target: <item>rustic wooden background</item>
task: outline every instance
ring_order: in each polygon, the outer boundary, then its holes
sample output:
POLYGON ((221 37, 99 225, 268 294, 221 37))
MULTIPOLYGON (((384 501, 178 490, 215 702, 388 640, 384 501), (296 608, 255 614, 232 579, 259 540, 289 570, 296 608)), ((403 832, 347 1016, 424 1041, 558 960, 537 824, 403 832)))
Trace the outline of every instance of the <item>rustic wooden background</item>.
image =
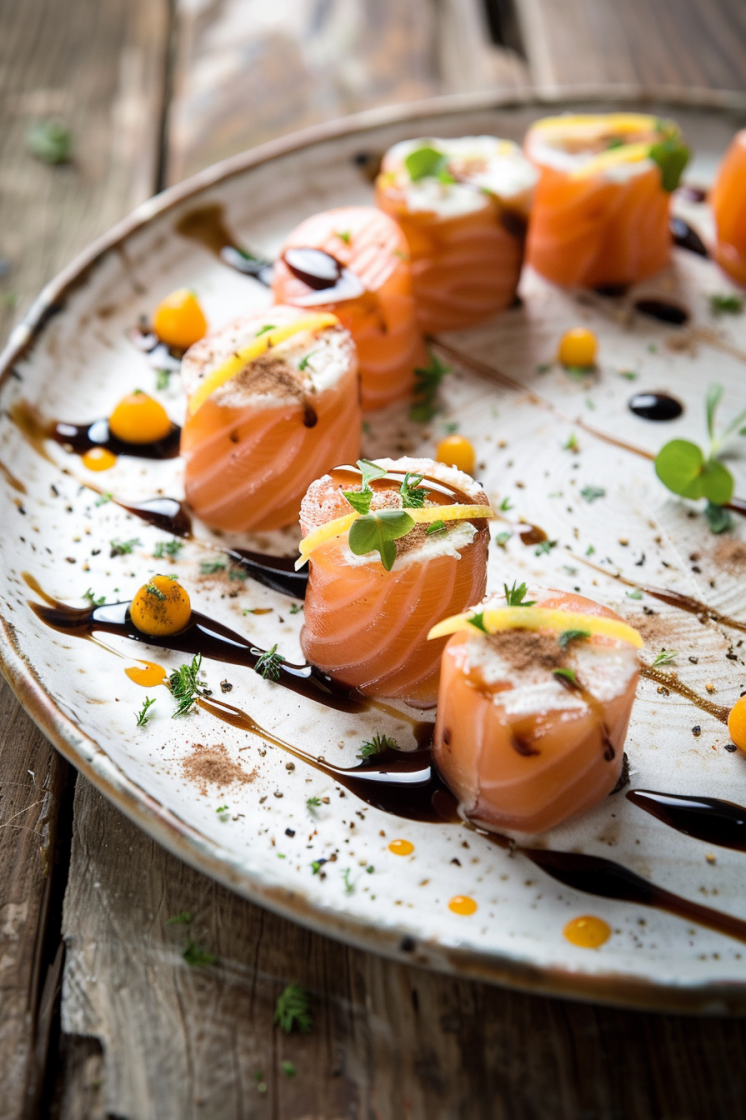
MULTIPOLYGON (((400 966, 329 941, 246 903, 169 855, 127 822, 55 753, 0 682, 0 1119, 121 1120, 525 1120, 688 1120, 746 1116, 746 1023, 625 1012, 514 993, 400 966), (313 994, 315 1028, 310 1036, 283 1036, 271 1025, 275 999, 290 981, 304 984, 313 994), (210 968, 190 968, 181 955, 189 936, 217 957, 210 968), (167 918, 186 910, 194 916, 192 926, 167 925, 167 918), (281 1062, 293 1062, 295 1077, 284 1074, 281 1062)), ((642 84, 646 87, 746 90, 746 5, 734 0, 278 0, 0 0, 0 332, 3 336, 42 286, 74 253, 148 195, 215 160, 285 131, 369 106, 461 90, 642 84), (49 167, 30 157, 24 139, 30 121, 52 115, 67 121, 75 139, 68 165, 49 167)))

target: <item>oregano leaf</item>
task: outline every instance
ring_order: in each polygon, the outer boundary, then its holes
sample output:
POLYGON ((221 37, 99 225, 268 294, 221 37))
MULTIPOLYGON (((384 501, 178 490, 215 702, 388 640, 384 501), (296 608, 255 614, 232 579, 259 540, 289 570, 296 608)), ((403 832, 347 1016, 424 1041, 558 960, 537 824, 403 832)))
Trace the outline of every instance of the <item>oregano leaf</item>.
POLYGON ((415 524, 414 519, 404 511, 389 509, 366 515, 355 521, 349 531, 349 548, 355 555, 366 555, 374 550, 379 553, 383 566, 388 572, 392 568, 396 555, 395 541, 410 532, 415 524))

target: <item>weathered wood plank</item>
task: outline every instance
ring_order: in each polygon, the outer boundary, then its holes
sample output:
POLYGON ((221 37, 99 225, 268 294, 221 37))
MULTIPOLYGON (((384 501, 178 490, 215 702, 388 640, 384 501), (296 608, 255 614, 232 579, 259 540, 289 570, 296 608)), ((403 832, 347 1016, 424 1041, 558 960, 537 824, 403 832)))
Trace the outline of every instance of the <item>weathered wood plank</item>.
POLYGON ((424 972, 342 946, 252 906, 198 874, 154 844, 81 780, 76 791, 73 852, 64 918, 67 954, 62 1029, 75 1034, 94 1036, 102 1043, 105 1109, 129 1120, 191 1120, 198 1117, 342 1120, 343 1116, 387 1120, 558 1120, 674 1117, 678 1120, 709 1120, 746 1115, 746 1023, 640 1014, 530 996, 424 972), (271 1024, 275 1000, 287 982, 301 983, 313 994, 313 1034, 284 1036, 271 1024), (217 956, 213 967, 190 967, 180 955, 190 939, 217 956), (187 911, 192 924, 168 924, 168 918, 187 911), (296 1077, 285 1076, 281 1062, 292 1061, 296 1077))
POLYGON ((342 0, 326 4, 260 5, 241 0, 211 0, 201 5, 182 0, 177 3, 177 42, 173 98, 169 119, 169 182, 175 182, 213 162, 278 135, 318 122, 373 106, 418 99, 444 92, 525 86, 528 71, 515 54, 491 45, 481 0, 342 0))
POLYGON ((539 87, 556 90, 566 86, 639 84, 652 91, 661 86, 742 91, 746 88, 746 8, 736 0, 711 0, 705 5, 696 0, 627 0, 622 4, 612 0, 514 0, 519 17, 532 80, 539 87))
MULTIPOLYGON (((25 0, 21 5, 7 0, 0 7, 0 256, 11 268, 0 279, 0 338, 47 280, 80 249, 153 191, 158 155, 168 8, 167 0, 68 0, 63 6, 51 0, 25 0), (31 121, 52 116, 62 118, 73 131, 73 161, 63 167, 46 166, 27 153, 25 135, 31 121)), ((0 1117, 17 1119, 25 1108, 33 1108, 42 1088, 47 1034, 54 1005, 55 975, 47 969, 55 961, 61 913, 60 879, 66 877, 66 865, 58 865, 60 816, 66 802, 71 813, 72 785, 66 790, 70 771, 21 710, 4 681, 0 683, 0 1086, 0 1117)))

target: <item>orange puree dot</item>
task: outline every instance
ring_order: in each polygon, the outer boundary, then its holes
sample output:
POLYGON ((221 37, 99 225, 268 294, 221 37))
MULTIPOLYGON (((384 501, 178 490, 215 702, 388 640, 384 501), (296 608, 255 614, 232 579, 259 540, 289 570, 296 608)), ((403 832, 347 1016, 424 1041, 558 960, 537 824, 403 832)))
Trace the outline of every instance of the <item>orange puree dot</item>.
POLYGON ((115 465, 117 460, 117 456, 105 448, 99 447, 95 447, 85 452, 82 457, 82 461, 84 466, 93 471, 104 471, 109 469, 115 465))
POLYGON ((738 699, 733 706, 730 712, 728 720, 728 727, 729 733, 734 744, 743 751, 746 751, 746 695, 738 699))
POLYGON ((576 946, 591 949, 597 948, 607 941, 611 935, 611 929, 607 922, 597 917, 585 915, 573 919, 565 925, 563 932, 566 939, 576 946))
POLYGON ((190 597, 177 581, 162 575, 154 575, 150 581, 139 589, 132 602, 130 612, 132 622, 141 632, 154 636, 172 635, 183 629, 188 624, 191 614, 190 597))
POLYGON ((451 911, 462 916, 469 916, 475 913, 478 908, 476 901, 468 896, 456 895, 449 901, 448 906, 451 911))
POLYGON ((414 850, 414 846, 410 841, 403 839, 394 839, 388 846, 389 850, 395 855, 404 856, 411 854, 414 850))
POLYGON ((558 359, 564 367, 573 367, 588 368, 594 365, 598 348, 597 338, 593 332, 585 328, 573 328, 563 335, 558 348, 558 359))
POLYGON ((168 296, 156 308, 153 318, 153 329, 158 338, 167 345, 186 350, 205 335, 207 331, 207 324, 204 314, 194 293, 186 289, 179 289, 168 296))
POLYGON ((111 434, 122 441, 134 444, 150 443, 163 438, 169 434, 172 425, 167 413, 160 403, 142 391, 137 390, 120 400, 109 417, 109 427, 111 434))
POLYGON ((458 469, 468 474, 473 474, 475 461, 475 453, 473 445, 466 437, 459 435, 450 435, 439 443, 436 454, 437 461, 458 469))
POLYGON ((135 683, 143 687, 153 687, 164 683, 167 675, 166 670, 155 662, 143 661, 144 669, 137 666, 125 669, 125 674, 135 683))

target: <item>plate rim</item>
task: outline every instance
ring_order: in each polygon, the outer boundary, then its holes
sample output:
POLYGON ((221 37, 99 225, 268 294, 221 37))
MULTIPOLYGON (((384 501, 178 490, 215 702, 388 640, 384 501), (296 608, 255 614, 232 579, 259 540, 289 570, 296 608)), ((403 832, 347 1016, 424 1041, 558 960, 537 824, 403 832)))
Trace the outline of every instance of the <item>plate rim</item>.
MULTIPOLYGON (((533 965, 506 955, 424 941, 414 943, 401 931, 381 928, 327 906, 312 904, 291 888, 269 885, 233 868, 226 849, 185 822, 125 774, 96 742, 66 716, 44 689, 36 671, 20 650, 14 624, 0 612, 0 668, 19 702, 51 744, 121 812, 174 855, 254 903, 326 936, 406 964, 413 964, 469 980, 488 982, 531 993, 657 1012, 705 1015, 746 1015, 746 982, 711 982, 659 983, 637 976, 608 971, 589 974, 562 967, 533 965)), ((111 250, 169 210, 218 184, 277 158, 331 140, 357 135, 391 124, 425 120, 440 115, 504 109, 577 105, 600 100, 608 103, 653 102, 678 108, 746 112, 746 93, 669 87, 587 85, 567 88, 533 87, 501 92, 447 95, 368 110, 298 130, 215 163, 147 200, 86 247, 43 288, 19 323, 14 327, 0 356, 0 387, 4 385, 15 362, 26 356, 50 319, 111 250)))

